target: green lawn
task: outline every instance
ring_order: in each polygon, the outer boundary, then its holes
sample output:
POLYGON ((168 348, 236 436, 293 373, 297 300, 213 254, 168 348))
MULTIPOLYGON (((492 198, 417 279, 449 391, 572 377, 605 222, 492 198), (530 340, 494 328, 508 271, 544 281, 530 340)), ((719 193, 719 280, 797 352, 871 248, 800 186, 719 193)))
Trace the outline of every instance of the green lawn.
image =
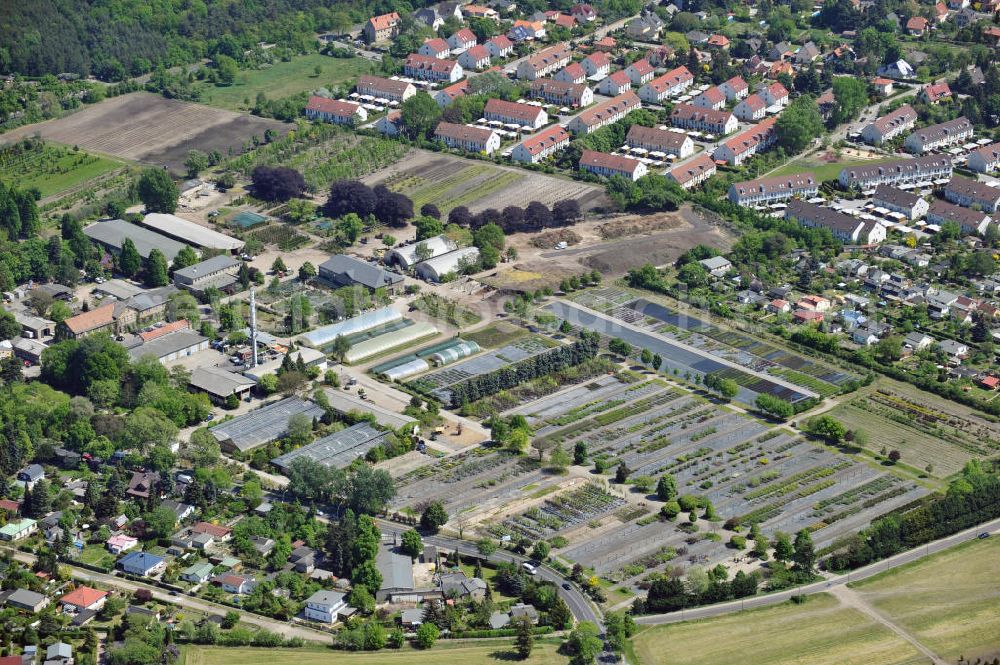
POLYGON ((297 57, 287 62, 279 62, 266 69, 240 71, 235 82, 232 86, 217 86, 209 84, 202 87, 200 101, 209 105, 232 110, 241 111, 251 109, 258 93, 263 92, 270 99, 277 99, 323 87, 331 88, 345 81, 373 71, 372 63, 364 58, 340 59, 318 54, 311 54, 297 57), (314 70, 318 64, 323 70, 317 77, 314 70))
POLYGON ((776 170, 769 175, 774 176, 779 176, 797 174, 809 171, 813 172, 819 182, 837 179, 842 169, 846 167, 856 166, 871 165, 894 160, 845 160, 829 162, 811 157, 799 159, 776 170))
POLYGON ((102 546, 94 544, 95 545, 87 544, 81 552, 78 560, 86 564, 109 568, 113 567, 115 562, 115 557, 102 546))
POLYGON ((825 593, 809 598, 804 605, 786 604, 697 621, 644 628, 632 639, 633 655, 629 662, 641 665, 670 665, 714 663, 739 663, 743 665, 871 665, 900 665, 926 662, 916 648, 857 610, 841 606, 837 600, 825 593))
POLYGON ((46 143, 37 145, 32 149, 24 149, 24 144, 8 146, 0 150, 0 181, 11 183, 23 188, 37 187, 43 198, 61 193, 123 166, 120 162, 106 157, 94 155, 57 144, 46 143))
MULTIPOLYGON (((374 653, 349 653, 319 648, 286 649, 202 647, 184 647, 184 665, 326 665, 330 663, 353 665, 493 665, 518 659, 514 653, 509 641, 492 641, 472 646, 467 643, 450 644, 440 639, 431 650, 421 651, 408 647, 398 650, 385 650, 374 653)), ((532 655, 527 660, 519 661, 528 665, 565 665, 567 658, 556 653, 556 645, 536 642, 532 655)))
POLYGON ((494 348, 501 347, 523 337, 527 334, 526 330, 518 326, 501 321, 497 321, 492 324, 473 332, 463 334, 463 338, 476 342, 481 348, 494 348))
POLYGON ((1000 575, 1000 538, 993 537, 960 546, 852 586, 863 597, 882 614, 911 634, 924 645, 949 662, 954 662, 962 655, 970 662, 981 658, 985 661, 1000 656, 1000 596, 996 581, 1000 575))

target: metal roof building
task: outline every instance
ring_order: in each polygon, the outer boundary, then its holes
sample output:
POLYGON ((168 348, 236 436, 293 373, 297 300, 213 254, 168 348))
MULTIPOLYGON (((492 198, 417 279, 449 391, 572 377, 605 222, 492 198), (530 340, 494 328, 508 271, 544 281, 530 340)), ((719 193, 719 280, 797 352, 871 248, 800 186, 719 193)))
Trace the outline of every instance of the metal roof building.
POLYGON ((417 256, 417 247, 422 244, 430 253, 430 259, 453 251, 457 248, 457 244, 446 236, 441 235, 395 248, 386 254, 385 261, 387 265, 397 264, 405 270, 420 262, 417 256))
POLYGON ((346 286, 361 285, 370 289, 385 288, 391 288, 402 283, 404 279, 402 275, 389 271, 378 265, 342 254, 333 256, 318 267, 318 276, 336 286, 346 286))
POLYGON ((352 412, 370 413, 374 416, 377 424, 381 426, 397 429, 411 423, 415 422, 414 418, 393 411, 377 405, 370 401, 362 401, 355 395, 339 390, 329 388, 325 390, 331 409, 341 415, 345 415, 352 412))
POLYGON ((287 434, 289 418, 293 415, 301 412, 310 418, 322 416, 324 412, 322 408, 310 401, 303 400, 297 397, 290 397, 279 401, 270 403, 260 408, 209 429, 225 450, 243 452, 271 442, 287 434))
POLYGON ((475 262, 479 257, 479 250, 474 247, 466 247, 431 258, 416 265, 415 270, 418 276, 429 281, 440 282, 442 276, 448 273, 454 272, 460 267, 460 263, 464 260, 475 262))
POLYGON ((223 399, 232 394, 246 393, 256 384, 255 380, 235 372, 231 372, 219 367, 199 367, 192 372, 188 385, 195 389, 203 391, 216 398, 223 399))
POLYGON ((115 253, 119 253, 126 238, 131 239, 141 257, 147 258, 153 249, 159 249, 165 256, 168 262, 172 261, 177 254, 183 248, 184 244, 143 227, 133 224, 121 219, 112 219, 94 223, 84 228, 83 232, 91 239, 115 253))
POLYGON ((176 240, 201 248, 229 251, 237 251, 243 247, 244 242, 172 214, 154 213, 148 213, 140 224, 144 226, 176 240))
POLYGON ((312 347, 320 347, 335 340, 337 336, 347 336, 368 330, 377 326, 397 321, 403 318, 401 314, 390 307, 386 307, 362 314, 340 322, 322 327, 299 336, 300 341, 312 347))
POLYGON ((169 362, 208 348, 209 342, 208 338, 198 334, 195 330, 185 329, 169 333, 130 348, 129 353, 133 361, 138 360, 145 356, 152 355, 161 362, 169 362))
POLYGON ((273 459, 272 463, 284 471, 290 468, 295 459, 310 459, 327 467, 344 468, 356 459, 365 455, 372 449, 384 441, 389 433, 377 430, 366 422, 361 422, 351 427, 334 433, 273 459))

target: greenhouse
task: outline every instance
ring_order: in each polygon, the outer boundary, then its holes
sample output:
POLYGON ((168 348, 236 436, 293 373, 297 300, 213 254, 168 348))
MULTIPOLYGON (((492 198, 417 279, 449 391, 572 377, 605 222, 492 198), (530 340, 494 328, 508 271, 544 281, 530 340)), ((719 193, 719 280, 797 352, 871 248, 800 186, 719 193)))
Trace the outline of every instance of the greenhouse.
POLYGON ((462 340, 447 348, 441 350, 429 356, 429 360, 437 366, 441 366, 449 364, 470 356, 481 351, 480 347, 476 342, 469 340, 462 340))
POLYGON ((463 262, 475 263, 479 258, 479 250, 474 247, 466 247, 430 259, 417 264, 414 269, 417 276, 427 281, 440 282, 443 275, 456 272, 461 268, 463 262))
POLYGON ((352 346, 344 358, 346 362, 353 363, 438 333, 437 329, 433 325, 423 322, 418 322, 413 325, 363 341, 352 346))
POLYGON ((417 358, 410 361, 395 366, 381 372, 380 374, 390 381, 399 381, 427 370, 431 367, 425 359, 417 358))
POLYGON ((302 343, 315 348, 319 348, 333 341, 339 336, 346 337, 382 325, 397 321, 403 318, 400 313, 388 306, 380 309, 365 313, 337 323, 325 326, 301 335, 299 339, 302 343))
POLYGON ((440 256, 453 251, 458 248, 455 242, 443 235, 441 235, 398 247, 388 252, 385 257, 385 262, 387 266, 397 265, 406 270, 420 262, 419 253, 428 258, 440 256), (418 252, 418 247, 422 248, 422 252, 418 252))

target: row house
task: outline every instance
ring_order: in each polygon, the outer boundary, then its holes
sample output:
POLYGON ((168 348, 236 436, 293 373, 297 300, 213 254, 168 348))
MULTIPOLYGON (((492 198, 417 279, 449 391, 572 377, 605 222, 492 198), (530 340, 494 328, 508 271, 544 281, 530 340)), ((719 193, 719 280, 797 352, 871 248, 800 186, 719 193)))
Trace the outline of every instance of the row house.
POLYGON ((763 97, 755 93, 745 98, 736 105, 733 111, 737 118, 744 121, 749 122, 761 120, 765 117, 767 105, 763 97))
POLYGON ((488 120, 501 122, 505 124, 512 124, 538 129, 548 123, 548 115, 541 107, 499 99, 491 98, 485 104, 483 116, 488 120))
POLYGON ((455 99, 468 93, 470 83, 470 79, 464 79, 439 90, 433 93, 433 97, 441 109, 449 106, 455 99))
POLYGON ((996 188, 972 179, 955 176, 945 185, 944 192, 945 199, 952 203, 965 207, 976 207, 988 213, 996 212, 1000 207, 1000 188, 996 188))
POLYGON ((485 45, 491 57, 500 58, 504 58, 509 56, 513 53, 514 47, 513 43, 506 35, 497 35, 488 40, 485 45))
POLYGON ((911 220, 919 219, 927 213, 929 203, 918 194, 904 191, 890 185, 879 185, 876 189, 872 200, 873 204, 904 215, 911 220))
POLYGON ((369 75, 361 75, 358 80, 356 90, 359 95, 366 95, 400 103, 416 94, 416 88, 408 82, 369 75))
POLYGON ((903 132, 909 130, 914 126, 918 116, 912 106, 906 104, 893 111, 876 119, 862 130, 862 137, 866 143, 873 145, 879 145, 894 138, 903 132))
POLYGON ((697 96, 692 100, 691 104, 703 108, 715 110, 720 110, 725 107, 727 100, 725 92, 718 86, 713 86, 697 96))
POLYGON ((401 20, 398 12, 393 12, 383 15, 372 17, 366 23, 363 30, 366 41, 371 43, 388 40, 398 35, 401 20))
POLYGON ((571 138, 569 132, 563 127, 559 125, 554 125, 524 140, 514 148, 511 154, 511 159, 516 162, 533 164, 544 160, 568 146, 571 138))
POLYGON ((777 139, 774 129, 776 118, 772 117, 764 120, 717 147, 713 154, 713 158, 720 161, 724 161, 733 166, 738 166, 758 152, 765 150, 774 144, 777 139))
POLYGON ((554 75, 554 80, 570 83, 583 84, 587 78, 587 74, 582 64, 576 62, 572 62, 554 75))
POLYGON ((672 154, 683 160, 694 153, 694 144, 691 138, 684 133, 643 126, 635 124, 630 127, 625 139, 627 145, 632 148, 640 148, 652 152, 660 152, 668 155, 672 154))
POLYGON ((697 186, 711 177, 716 173, 717 169, 716 163, 706 154, 701 154, 691 160, 672 169, 667 173, 667 177, 684 189, 690 189, 697 186))
POLYGON ((878 164, 843 167, 837 179, 843 188, 858 188, 863 190, 875 187, 880 184, 900 185, 951 177, 953 168, 950 157, 935 155, 928 155, 909 159, 904 159, 878 164))
POLYGON ((598 86, 598 90, 602 95, 611 96, 618 96, 630 90, 632 85, 632 81, 625 70, 619 70, 608 76, 601 81, 598 86))
POLYGON ((635 61, 626 67, 624 70, 634 86, 641 86, 649 82, 653 79, 655 73, 655 69, 648 59, 643 58, 635 61))
POLYGON ((731 184, 728 194, 728 199, 733 203, 743 207, 751 207, 786 201, 795 198, 811 197, 817 194, 819 184, 814 174, 809 172, 799 174, 761 178, 731 184))
POLYGON ((530 81, 550 75, 569 64, 571 57, 571 51, 568 45, 562 43, 543 49, 522 61, 517 65, 517 78, 530 81))
POLYGON ((455 83, 463 77, 463 67, 455 61, 417 54, 411 54, 407 59, 404 65, 404 76, 415 79, 433 81, 445 81, 451 83, 455 83))
POLYGON ((447 59, 451 53, 451 48, 446 40, 442 38, 432 38, 424 41, 424 43, 418 48, 417 53, 420 55, 432 57, 440 59, 447 59))
POLYGON ((588 77, 607 77, 610 71, 610 60, 606 53, 600 52, 595 52, 583 59, 581 63, 588 77))
POLYGON ((726 96, 727 100, 731 102, 737 100, 746 98, 749 94, 749 87, 747 83, 742 77, 737 75, 719 85, 726 96))
POLYGON ((461 28, 447 38, 447 42, 451 49, 456 50, 466 50, 470 49, 478 44, 477 36, 468 28, 461 28))
POLYGON ((730 112, 702 108, 689 104, 675 104, 670 116, 671 124, 675 127, 692 130, 708 132, 719 135, 724 135, 734 132, 738 127, 738 122, 735 116, 730 112))
POLYGON ((683 65, 663 75, 652 80, 641 88, 638 92, 640 99, 648 103, 658 103, 669 97, 682 92, 693 84, 694 78, 690 71, 683 65))
POLYGON ((391 110, 376 121, 374 127, 379 133, 385 136, 395 137, 402 134, 403 128, 402 114, 400 110, 391 110))
POLYGON ((969 154, 967 164, 969 169, 979 173, 988 173, 1000 169, 1000 142, 976 149, 969 154))
POLYGON ((644 163, 638 160, 627 157, 594 151, 586 150, 582 153, 579 163, 579 169, 593 173, 603 177, 622 176, 634 181, 646 175, 647 169, 644 163))
POLYGON ((973 136, 974 128, 971 122, 963 116, 956 119, 915 130, 904 140, 904 146, 907 151, 918 154, 941 149, 964 142, 973 136))
POLYGON ((352 125, 367 120, 367 111, 359 104, 352 102, 337 100, 316 96, 312 96, 305 108, 305 114, 309 119, 330 122, 335 124, 352 125))
POLYGON ((464 17, 471 18, 476 18, 498 20, 499 16, 498 12, 494 9, 489 7, 473 4, 463 6, 460 10, 464 17))
POLYGON ((499 135, 491 129, 444 122, 440 122, 435 130, 435 138, 445 143, 448 147, 460 149, 469 152, 481 152, 488 155, 498 150, 501 143, 499 135))
POLYGON ((569 83, 552 79, 537 79, 531 83, 530 93, 532 97, 542 99, 548 103, 563 106, 587 107, 594 102, 593 90, 584 84, 569 83))
POLYGON ((850 215, 825 207, 799 200, 791 200, 785 211, 785 219, 793 219, 803 226, 817 228, 828 228, 834 237, 844 243, 850 243, 868 245, 874 244, 884 241, 886 237, 885 227, 880 224, 855 218, 850 215))
POLYGON ((936 199, 930 204, 927 214, 928 223, 939 225, 950 222, 958 224, 963 234, 981 234, 985 232, 992 218, 983 211, 959 206, 936 199))
POLYGON ((633 92, 627 92, 586 110, 574 117, 568 124, 568 129, 575 134, 589 134, 599 129, 622 119, 632 112, 641 108, 641 101, 633 92))
POLYGON ((489 51, 485 45, 475 45, 462 53, 458 58, 458 63, 466 70, 478 71, 490 67, 491 61, 491 57, 489 51))
POLYGON ((789 102, 789 91, 780 83, 775 82, 769 85, 761 86, 758 92, 769 106, 785 107, 789 102))

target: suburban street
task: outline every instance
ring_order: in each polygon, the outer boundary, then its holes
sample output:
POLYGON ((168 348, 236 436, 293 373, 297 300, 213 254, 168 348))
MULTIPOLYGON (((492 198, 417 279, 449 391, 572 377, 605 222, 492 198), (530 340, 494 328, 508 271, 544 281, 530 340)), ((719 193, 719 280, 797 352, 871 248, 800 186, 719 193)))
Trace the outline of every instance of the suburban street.
POLYGON ((793 596, 807 595, 829 591, 834 587, 862 580, 921 559, 963 543, 975 540, 983 532, 995 534, 1000 530, 1000 518, 896 555, 845 574, 832 576, 824 580, 807 585, 769 594, 702 607, 661 614, 636 617, 636 622, 645 625, 665 624, 707 618, 744 610, 778 604, 788 600, 793 596))

